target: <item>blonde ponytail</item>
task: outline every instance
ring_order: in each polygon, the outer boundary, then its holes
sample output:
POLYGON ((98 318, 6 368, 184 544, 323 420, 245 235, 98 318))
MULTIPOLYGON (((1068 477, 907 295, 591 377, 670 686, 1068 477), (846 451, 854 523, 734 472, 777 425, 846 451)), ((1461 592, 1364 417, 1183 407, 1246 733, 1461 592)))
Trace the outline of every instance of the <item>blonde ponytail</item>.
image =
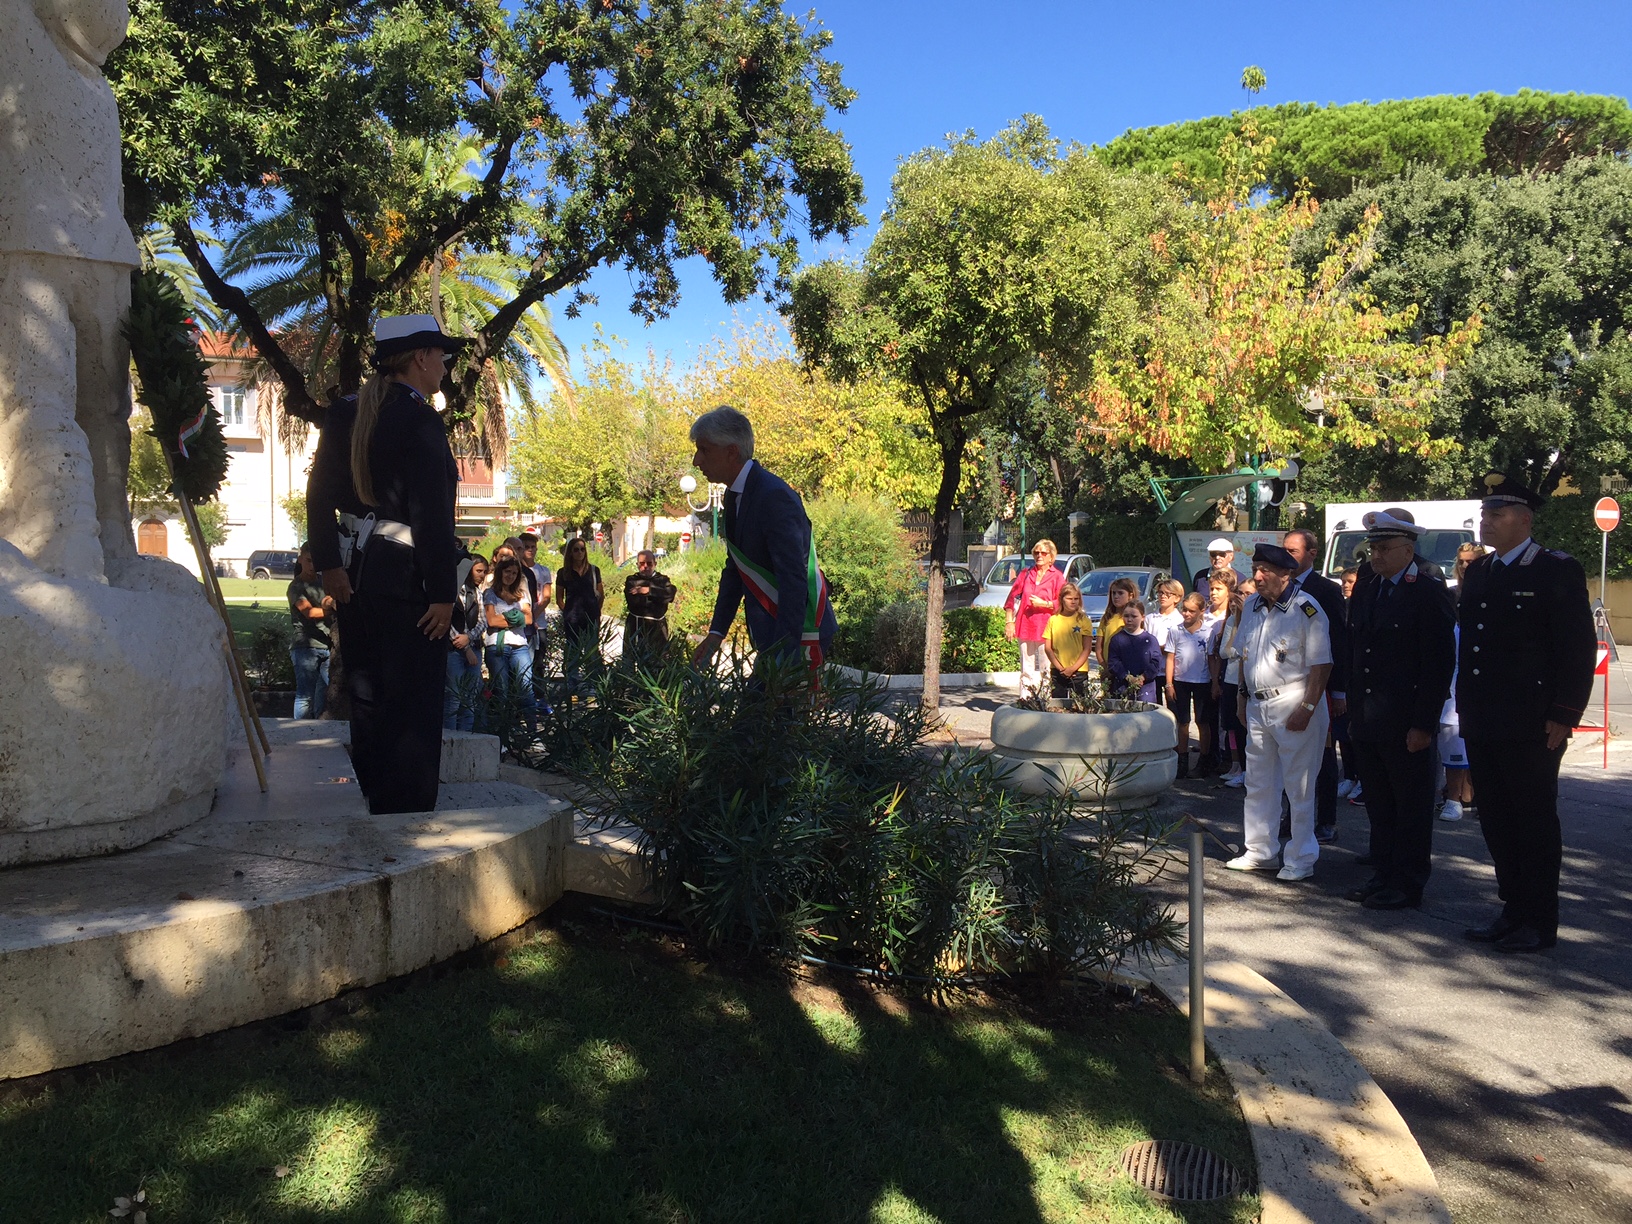
POLYGON ((385 359, 363 385, 358 395, 356 417, 352 431, 350 464, 354 490, 359 499, 368 506, 377 506, 369 459, 369 450, 381 407, 396 376, 405 370, 415 357, 416 352, 407 352, 385 359))

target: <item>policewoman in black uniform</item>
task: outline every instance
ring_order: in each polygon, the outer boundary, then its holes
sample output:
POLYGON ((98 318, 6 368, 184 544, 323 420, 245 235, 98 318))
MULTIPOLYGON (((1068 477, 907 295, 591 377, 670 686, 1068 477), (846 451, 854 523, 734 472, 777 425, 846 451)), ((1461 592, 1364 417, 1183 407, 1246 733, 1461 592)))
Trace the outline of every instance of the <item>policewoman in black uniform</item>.
POLYGON ((1493 551, 1469 564, 1461 583, 1459 602, 1460 635, 1457 706, 1479 808, 1480 825, 1494 864, 1503 911, 1493 923, 1465 931, 1466 937, 1506 952, 1534 952, 1556 944, 1562 842, 1557 807, 1558 775, 1564 748, 1589 699, 1596 655, 1596 639, 1583 567, 1566 553, 1543 548, 1530 537, 1534 513, 1544 499, 1504 474, 1492 472, 1483 479, 1480 540, 1493 551))
POLYGON ((457 592, 460 549, 454 531, 457 470, 441 419, 429 402, 440 384, 448 361, 464 342, 443 334, 432 315, 385 317, 376 324, 373 373, 354 399, 341 400, 328 409, 308 486, 308 506, 314 555, 323 571, 326 592, 351 606, 341 622, 345 679, 352 706, 351 732, 353 767, 373 814, 433 810, 438 788, 447 649, 445 641, 457 592), (346 544, 355 541, 353 556, 343 557, 346 544))
POLYGON ((1446 583, 1421 571, 1414 547, 1425 529, 1383 510, 1364 515, 1371 564, 1358 578, 1347 607, 1349 737, 1358 761, 1371 832, 1370 853, 1376 874, 1347 896, 1371 909, 1398 909, 1419 906, 1430 872, 1437 734, 1441 712, 1450 690, 1455 658, 1454 609, 1446 583))

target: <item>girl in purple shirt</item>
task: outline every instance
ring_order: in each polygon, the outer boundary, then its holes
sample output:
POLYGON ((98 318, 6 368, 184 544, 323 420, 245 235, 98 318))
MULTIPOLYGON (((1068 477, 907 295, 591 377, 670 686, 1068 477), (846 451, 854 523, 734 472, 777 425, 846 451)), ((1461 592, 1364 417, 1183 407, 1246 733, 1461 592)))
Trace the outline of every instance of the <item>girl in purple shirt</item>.
POLYGON ((1153 703, 1157 700, 1158 678, 1166 675, 1162 649, 1154 636, 1144 629, 1145 605, 1136 599, 1125 605, 1122 611, 1124 629, 1112 637, 1108 645, 1106 669, 1112 679, 1110 695, 1120 698, 1127 694, 1129 676, 1142 678, 1137 695, 1137 700, 1153 703))

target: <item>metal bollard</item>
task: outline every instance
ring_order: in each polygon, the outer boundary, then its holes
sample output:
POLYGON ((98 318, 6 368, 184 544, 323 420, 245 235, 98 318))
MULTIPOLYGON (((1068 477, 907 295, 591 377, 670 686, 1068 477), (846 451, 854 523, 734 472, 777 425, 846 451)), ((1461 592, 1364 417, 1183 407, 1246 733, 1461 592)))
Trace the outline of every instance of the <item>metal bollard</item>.
POLYGON ((1204 861, 1204 832, 1198 827, 1191 830, 1189 845, 1189 1023, 1190 1045, 1190 1081, 1200 1086, 1205 1080, 1205 991, 1204 980, 1205 958, 1203 915, 1204 861))

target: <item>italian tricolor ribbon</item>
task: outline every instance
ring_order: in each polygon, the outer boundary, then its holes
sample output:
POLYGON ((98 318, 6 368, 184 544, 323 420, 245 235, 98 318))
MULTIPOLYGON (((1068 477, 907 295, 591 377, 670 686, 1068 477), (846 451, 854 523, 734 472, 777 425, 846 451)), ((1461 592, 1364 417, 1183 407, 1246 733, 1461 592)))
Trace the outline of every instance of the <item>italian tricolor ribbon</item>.
MULTIPOLYGON (((828 608, 828 584, 818 565, 813 536, 808 555, 806 579, 807 593, 800 645, 807 653, 811 671, 820 669, 824 657, 820 639, 820 629, 828 608)), ((730 539, 725 540, 727 551, 750 595, 774 618, 779 608, 779 593, 773 571, 752 562, 730 539)))
POLYGON ((187 441, 202 431, 209 407, 208 403, 192 421, 183 426, 178 435, 178 448, 180 455, 184 458, 188 458, 187 441))

